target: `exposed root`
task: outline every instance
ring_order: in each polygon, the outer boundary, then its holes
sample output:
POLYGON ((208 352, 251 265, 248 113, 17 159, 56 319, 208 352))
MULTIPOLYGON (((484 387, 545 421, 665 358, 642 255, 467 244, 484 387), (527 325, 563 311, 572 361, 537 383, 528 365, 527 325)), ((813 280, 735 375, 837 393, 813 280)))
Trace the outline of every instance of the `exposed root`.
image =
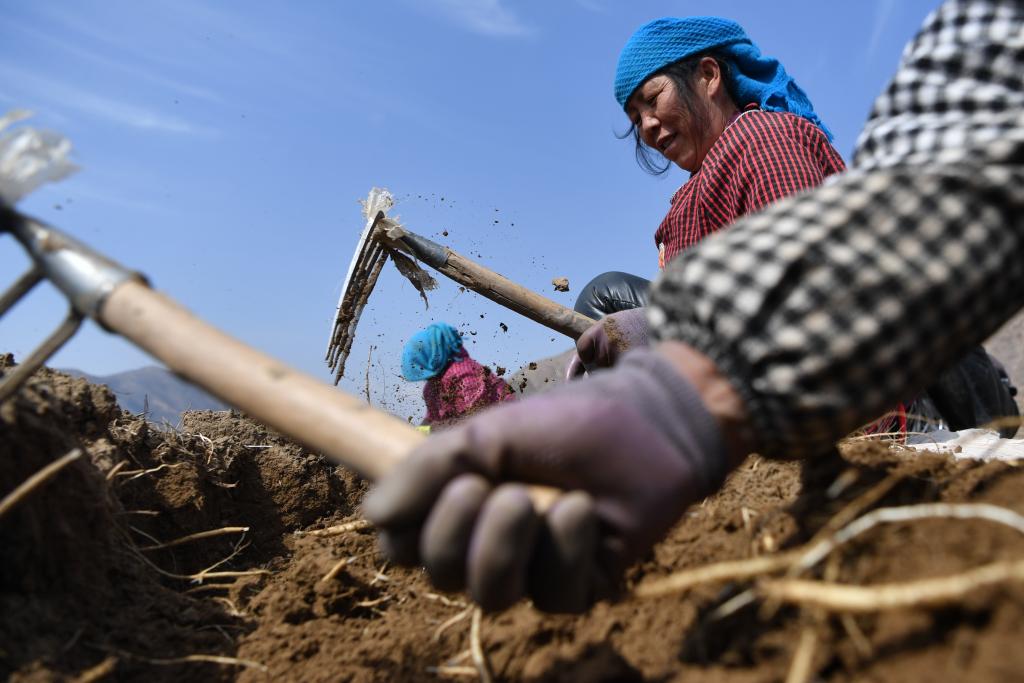
POLYGON ((221 528, 195 533, 166 542, 139 548, 139 550, 146 551, 150 551, 172 547, 193 541, 229 534, 238 533, 246 533, 251 527, 223 527, 221 528))
POLYGON ((116 668, 118 662, 118 658, 113 656, 108 656, 98 664, 84 671, 74 679, 74 683, 92 683, 103 680, 112 674, 116 668))
POLYGON ((438 626, 433 635, 433 639, 435 642, 439 641, 441 636, 445 630, 469 616, 474 608, 469 606, 459 613, 448 619, 438 626))
POLYGON ((802 630, 786 679, 784 683, 806 683, 810 680, 813 673, 813 661, 818 642, 817 630, 811 626, 806 626, 802 630))
POLYGON ((321 529, 310 531, 302 531, 296 532, 297 535, 310 536, 333 536, 366 529, 371 528, 372 524, 367 520, 361 519, 321 529))
POLYGON ((335 579, 340 571, 350 563, 355 558, 349 557, 345 557, 338 561, 319 581, 319 583, 326 583, 335 579))
POLYGON ((132 470, 117 472, 114 476, 123 477, 128 477, 127 481, 131 481, 140 477, 166 469, 172 469, 184 466, 185 463, 177 463, 169 464, 165 463, 153 468, 137 470, 132 470))
POLYGON ((437 601, 447 606, 453 607, 464 608, 468 607, 468 604, 464 600, 452 599, 436 593, 425 593, 421 596, 429 600, 437 601))
POLYGON ((490 668, 483 649, 480 637, 480 624, 482 616, 482 610, 478 607, 473 607, 470 635, 470 649, 473 662, 480 679, 481 683, 492 683, 492 678, 490 668))
POLYGON ((931 518, 982 519, 1006 525, 1024 534, 1024 516, 1006 508, 988 504, 974 504, 968 503, 956 504, 931 503, 902 507, 881 508, 864 515, 841 529, 833 535, 816 543, 812 543, 801 555, 793 568, 798 571, 806 570, 819 562, 836 548, 861 534, 882 523, 903 522, 931 518))
POLYGON ((952 603, 960 600, 970 593, 980 589, 1013 581, 1024 581, 1024 559, 993 563, 951 576, 868 587, 826 582, 786 579, 764 579, 758 587, 758 592, 764 597, 784 602, 817 607, 834 612, 855 613, 868 613, 901 608, 933 607, 952 603))
POLYGON ((210 663, 254 669, 265 673, 269 671, 268 667, 258 662, 226 656, 203 654, 194 654, 170 658, 151 658, 115 649, 96 647, 98 649, 116 654, 121 657, 156 665, 173 665, 185 663, 210 663))
POLYGON ((59 471, 82 455, 82 449, 74 448, 59 459, 47 465, 28 478, 0 501, 0 518, 37 488, 55 476, 59 471))
POLYGON ((127 464, 128 460, 122 460, 115 465, 105 476, 106 480, 109 481, 118 474, 123 467, 127 464))
POLYGON ((789 567, 798 556, 794 551, 779 554, 740 560, 722 562, 677 572, 661 578, 643 582, 633 590, 633 595, 640 598, 656 597, 681 592, 702 584, 708 583, 749 579, 789 567))

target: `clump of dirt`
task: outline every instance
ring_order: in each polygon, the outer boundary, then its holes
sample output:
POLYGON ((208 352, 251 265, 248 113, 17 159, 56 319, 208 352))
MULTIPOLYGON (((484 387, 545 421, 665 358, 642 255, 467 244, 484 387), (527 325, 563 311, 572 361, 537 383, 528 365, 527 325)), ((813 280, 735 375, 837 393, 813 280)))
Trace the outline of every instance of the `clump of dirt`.
MULTIPOLYGON (((183 680, 419 681, 472 675, 469 636, 472 609, 463 596, 435 592, 420 571, 391 567, 377 553, 373 534, 359 519, 357 506, 365 486, 350 474, 237 413, 188 413, 179 432, 160 432, 117 408, 108 390, 44 370, 16 398, 0 407, 0 490, 4 495, 43 466, 76 447, 86 452, 0 519, 0 543, 5 550, 0 579, 0 674, 14 680, 100 679, 104 673, 126 680, 183 680)), ((766 602, 750 592, 759 578, 697 584, 689 590, 598 605, 583 617, 543 615, 526 603, 482 619, 479 639, 497 681, 776 681, 786 679, 800 642, 810 666, 809 680, 1006 680, 1020 677, 1024 655, 1016 645, 1024 622, 1024 592, 1014 583, 974 591, 941 607, 896 609, 852 615, 766 602)), ((857 441, 833 455, 804 463, 768 461, 754 456, 733 474, 721 492, 693 507, 648 558, 629 572, 627 589, 644 586, 677 572, 723 561, 779 556, 875 508, 927 502, 984 502, 1024 512, 1024 471, 1006 463, 956 462, 946 457, 904 452, 873 441, 857 441)), ((880 525, 837 549, 801 578, 868 586, 945 576, 996 561, 1024 558, 1024 537, 990 521, 946 519, 880 525)))
POLYGON ((553 285, 554 291, 563 292, 569 292, 569 282, 568 278, 564 277, 557 277, 552 279, 551 284, 553 285))

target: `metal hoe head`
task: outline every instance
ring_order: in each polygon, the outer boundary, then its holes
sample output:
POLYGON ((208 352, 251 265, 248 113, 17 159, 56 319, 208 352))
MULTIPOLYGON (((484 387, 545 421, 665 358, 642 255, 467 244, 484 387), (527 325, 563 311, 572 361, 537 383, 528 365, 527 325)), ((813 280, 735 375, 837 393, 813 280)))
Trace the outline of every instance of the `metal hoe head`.
POLYGON ((331 330, 325 361, 334 375, 334 385, 338 384, 344 373, 345 363, 350 353, 359 319, 386 262, 390 257, 402 275, 406 277, 420 293, 426 303, 425 291, 436 287, 436 281, 410 258, 393 248, 394 239, 388 237, 388 233, 405 234, 400 225, 394 220, 387 217, 387 211, 395 204, 391 195, 386 189, 373 188, 363 204, 366 222, 342 287, 331 330))
POLYGON ((144 280, 141 275, 127 270, 56 229, 21 214, 5 205, 0 204, 0 234, 9 233, 19 242, 32 259, 32 266, 9 288, 0 295, 0 317, 45 279, 50 280, 69 300, 69 310, 63 321, 51 334, 16 367, 0 377, 0 403, 8 398, 41 366, 75 334, 85 317, 97 318, 105 296, 120 284, 130 279, 144 280))

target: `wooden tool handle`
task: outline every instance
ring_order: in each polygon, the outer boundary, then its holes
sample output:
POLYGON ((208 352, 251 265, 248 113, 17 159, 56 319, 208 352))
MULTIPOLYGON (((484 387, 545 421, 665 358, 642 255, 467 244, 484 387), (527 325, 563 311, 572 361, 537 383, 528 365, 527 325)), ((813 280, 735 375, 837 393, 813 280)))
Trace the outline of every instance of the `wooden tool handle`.
POLYGON ((170 299, 136 282, 125 282, 107 297, 100 312, 102 322, 164 363, 173 372, 260 421, 370 479, 379 478, 405 457, 425 436, 403 421, 356 398, 289 367, 210 326, 170 299))
POLYGON ((393 238, 388 236, 385 231, 379 231, 374 237, 390 247, 410 254, 449 278, 499 304, 546 326, 575 340, 587 329, 594 324, 594 320, 526 288, 456 252, 408 230, 402 227, 401 235, 393 238))
POLYGON ((470 289, 501 305, 519 313, 575 340, 586 330, 594 324, 594 320, 524 287, 448 248, 446 263, 437 270, 470 289))

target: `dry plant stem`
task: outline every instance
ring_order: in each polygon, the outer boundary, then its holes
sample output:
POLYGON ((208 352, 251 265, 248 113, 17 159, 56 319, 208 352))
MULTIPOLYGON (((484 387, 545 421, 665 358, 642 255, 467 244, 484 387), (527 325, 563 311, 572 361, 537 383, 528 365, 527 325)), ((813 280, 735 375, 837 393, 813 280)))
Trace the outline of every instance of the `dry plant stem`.
POLYGON ((351 562, 352 558, 346 557, 340 560, 320 579, 319 583, 326 583, 334 579, 341 570, 351 562))
POLYGON ((482 645, 480 637, 480 624, 482 616, 482 610, 478 607, 473 607, 470 635, 470 647, 472 659, 479 676, 481 683, 492 683, 492 678, 487 660, 482 645))
POLYGON ((874 651, 873 647, 852 615, 845 613, 838 616, 839 620, 858 653, 865 660, 872 658, 874 655, 874 651))
POLYGON ((440 640, 440 638, 444 631, 453 625, 464 619, 472 613, 474 607, 469 606, 459 613, 448 619, 438 626, 433 635, 433 639, 435 642, 440 640))
POLYGON ((810 545, 802 554, 794 566, 797 571, 805 570, 817 564, 836 548, 861 534, 882 523, 903 522, 931 518, 982 519, 1006 525, 1024 534, 1024 516, 1006 508, 988 504, 954 504, 932 503, 903 507, 881 508, 864 515, 841 529, 830 537, 810 545))
POLYGON ((302 535, 317 536, 333 536, 369 528, 373 525, 367 520, 361 519, 326 528, 310 531, 298 532, 302 535))
POLYGON ((0 501, 0 518, 37 488, 48 481, 66 466, 81 456, 83 452, 78 448, 74 448, 59 459, 47 465, 28 478, 0 501))
POLYGON ((109 481, 116 476, 119 471, 127 464, 128 460, 122 460, 115 465, 106 475, 106 480, 109 481))
POLYGON ((854 499, 831 518, 811 539, 805 546, 811 547, 822 539, 835 532, 852 521, 866 509, 873 505, 886 495, 899 483, 904 480, 905 475, 899 474, 892 474, 854 499))
POLYGON ((195 654, 171 658, 150 658, 118 650, 108 650, 123 657, 157 665, 170 665, 199 662, 236 666, 258 670, 264 673, 269 671, 268 667, 258 662, 226 656, 202 654, 195 654))
POLYGON ((257 570, 235 571, 213 572, 212 569, 231 558, 235 553, 210 568, 194 574, 186 575, 173 573, 162 569, 136 550, 135 555, 159 574, 171 578, 202 583, 204 580, 214 578, 232 578, 248 576, 266 575, 273 573, 268 570, 257 570))
POLYGON ((128 481, 134 480, 143 476, 157 472, 166 469, 171 469, 183 466, 185 464, 183 463, 166 464, 166 463, 153 468, 142 470, 135 470, 120 472, 118 472, 116 476, 125 476, 129 477, 128 481))
POLYGON ((92 683, 106 679, 116 668, 118 660, 115 656, 108 656, 98 664, 86 670, 74 679, 74 683, 92 683))
POLYGON ((786 679, 784 683, 808 683, 813 673, 813 660, 818 641, 817 632, 813 626, 805 626, 802 630, 786 679))
POLYGON ((644 582, 633 589, 633 595, 642 598, 656 597, 681 592, 706 583, 747 579, 788 568, 798 556, 797 552, 789 552, 741 560, 721 562, 678 572, 662 578, 644 582))
POLYGON ((251 527, 222 527, 222 528, 199 532, 182 537, 166 542, 151 546, 141 547, 140 550, 145 551, 150 551, 172 547, 193 541, 229 534, 238 533, 246 533, 251 527))
POLYGON ((764 580, 757 589, 762 596, 784 602, 817 607, 831 611, 849 613, 867 613, 902 608, 938 606, 958 601, 973 591, 1011 581, 1024 581, 1024 560, 991 563, 972 570, 951 576, 870 587, 792 579, 764 580))

